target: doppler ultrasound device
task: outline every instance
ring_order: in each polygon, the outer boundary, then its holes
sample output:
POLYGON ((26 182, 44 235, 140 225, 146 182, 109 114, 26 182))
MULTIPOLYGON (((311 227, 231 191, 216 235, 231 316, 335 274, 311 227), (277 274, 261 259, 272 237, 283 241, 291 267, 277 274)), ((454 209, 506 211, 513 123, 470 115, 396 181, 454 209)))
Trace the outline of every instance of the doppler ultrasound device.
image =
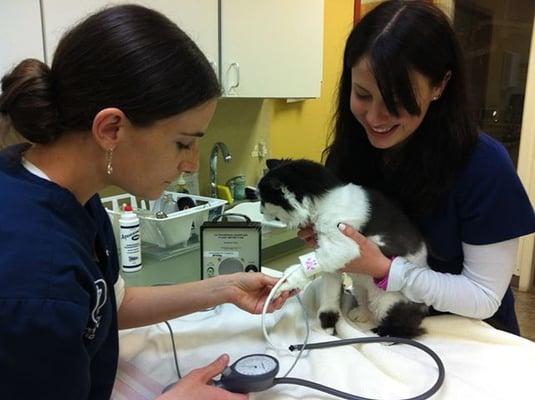
POLYGON ((201 238, 200 242, 201 250, 201 278, 205 279, 214 276, 239 272, 261 272, 261 223, 252 221, 247 216, 239 214, 225 214, 216 217, 208 222, 204 222, 201 226, 201 238))

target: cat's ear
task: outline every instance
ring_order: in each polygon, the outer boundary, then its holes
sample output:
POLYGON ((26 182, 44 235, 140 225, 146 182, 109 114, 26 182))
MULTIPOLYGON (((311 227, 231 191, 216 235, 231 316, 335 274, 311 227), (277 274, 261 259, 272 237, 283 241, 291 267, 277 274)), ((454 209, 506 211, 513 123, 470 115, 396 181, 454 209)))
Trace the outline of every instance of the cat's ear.
POLYGON ((269 170, 271 170, 283 163, 283 160, 277 159, 267 159, 266 162, 266 166, 267 166, 269 170))

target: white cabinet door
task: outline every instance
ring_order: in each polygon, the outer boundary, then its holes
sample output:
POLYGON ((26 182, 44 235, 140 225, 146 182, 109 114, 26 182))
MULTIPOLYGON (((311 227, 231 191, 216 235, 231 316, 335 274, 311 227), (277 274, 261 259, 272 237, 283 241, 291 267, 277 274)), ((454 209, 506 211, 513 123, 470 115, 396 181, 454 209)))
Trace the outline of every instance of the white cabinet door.
POLYGON ((51 65, 54 53, 58 43, 64 33, 77 23, 83 19, 89 14, 103 7, 107 4, 107 0, 91 0, 80 2, 74 2, 70 0, 42 0, 43 29, 46 60, 49 65, 51 65))
POLYGON ((117 0, 87 0, 83 2, 74 2, 70 0, 42 0, 45 41, 46 61, 51 64, 53 53, 62 34, 89 14, 110 4, 137 3, 156 9, 166 15, 189 34, 204 52, 216 71, 220 71, 220 79, 227 97, 282 98, 308 98, 319 97, 322 75, 323 27, 323 0, 117 0))
POLYGON ((34 58, 44 61, 41 18, 39 0, 19 0, 15 1, 0 1, 0 78, 25 58, 34 58))
POLYGON ((174 22, 190 36, 204 53, 218 74, 219 53, 218 32, 218 0, 148 0, 135 2, 142 3, 163 13, 174 22))
POLYGON ((81 20, 89 14, 109 5, 115 5, 123 3, 136 3, 152 8, 164 14, 188 34, 204 52, 217 71, 218 55, 218 0, 116 0, 112 1, 106 0, 88 0, 81 2, 77 2, 70 0, 43 0, 43 13, 47 61, 51 63, 53 54, 63 33, 77 22, 81 20))
POLYGON ((220 28, 221 56, 221 80, 227 97, 304 98, 319 97, 322 74, 323 27, 323 0, 221 0, 221 24, 220 28))

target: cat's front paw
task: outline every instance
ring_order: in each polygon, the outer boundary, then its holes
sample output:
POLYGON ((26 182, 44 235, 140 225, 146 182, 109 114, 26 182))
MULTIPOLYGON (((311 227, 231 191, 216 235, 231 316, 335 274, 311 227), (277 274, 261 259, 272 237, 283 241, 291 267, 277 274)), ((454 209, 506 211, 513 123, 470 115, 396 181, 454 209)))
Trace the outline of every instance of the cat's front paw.
POLYGON ((286 279, 285 283, 282 284, 280 288, 281 291, 287 291, 295 289, 303 289, 312 279, 306 275, 301 264, 296 264, 289 267, 284 271, 284 276, 289 275, 286 279))
POLYGON ((373 321, 373 317, 371 313, 367 310, 362 307, 359 306, 350 310, 347 315, 349 319, 355 322, 363 323, 373 321))

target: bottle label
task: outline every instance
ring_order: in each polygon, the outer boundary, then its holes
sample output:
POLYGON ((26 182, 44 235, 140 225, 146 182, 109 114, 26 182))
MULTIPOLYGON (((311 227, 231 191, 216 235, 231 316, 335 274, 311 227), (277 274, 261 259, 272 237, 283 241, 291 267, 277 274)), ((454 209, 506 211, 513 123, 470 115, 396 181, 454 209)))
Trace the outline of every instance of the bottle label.
POLYGON ((123 270, 132 271, 133 269, 138 270, 141 268, 141 250, 140 229, 139 224, 129 227, 121 225, 120 235, 121 253, 121 262, 123 270))

